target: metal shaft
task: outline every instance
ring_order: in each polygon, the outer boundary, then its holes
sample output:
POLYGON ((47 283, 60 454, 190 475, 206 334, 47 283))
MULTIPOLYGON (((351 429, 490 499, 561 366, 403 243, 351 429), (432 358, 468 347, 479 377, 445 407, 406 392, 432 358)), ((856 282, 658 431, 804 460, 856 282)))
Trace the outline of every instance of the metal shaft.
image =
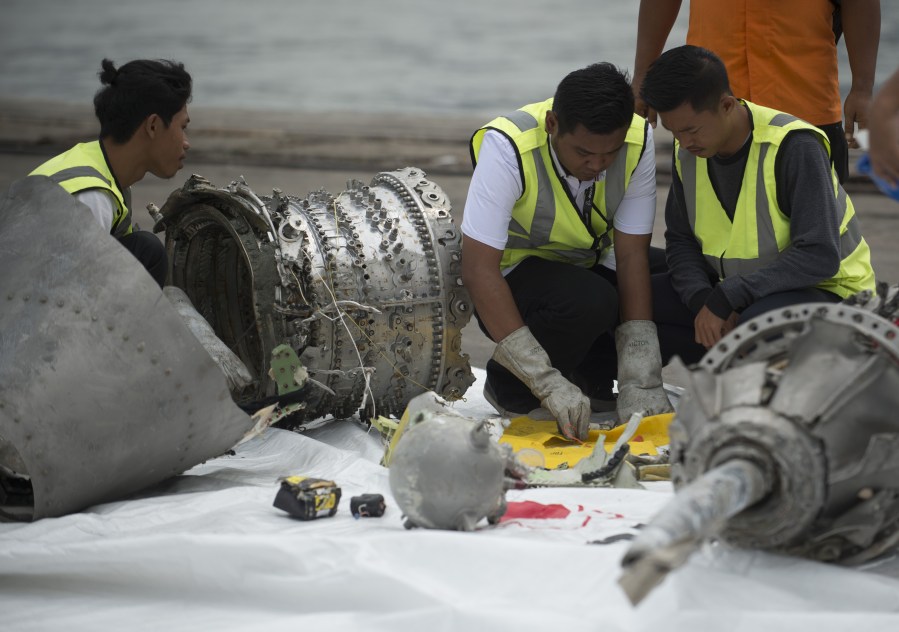
POLYGON ((681 565, 703 540, 721 531, 727 520, 760 500, 768 493, 770 486, 761 468, 753 462, 742 459, 733 459, 708 471, 695 481, 679 490, 677 494, 635 539, 622 561, 624 571, 619 582, 633 604, 639 603, 668 573, 681 565))

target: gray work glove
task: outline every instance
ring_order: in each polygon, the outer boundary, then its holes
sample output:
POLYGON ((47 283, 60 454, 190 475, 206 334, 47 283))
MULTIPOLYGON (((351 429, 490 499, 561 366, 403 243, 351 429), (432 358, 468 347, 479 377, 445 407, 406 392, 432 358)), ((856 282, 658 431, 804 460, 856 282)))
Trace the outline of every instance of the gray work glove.
POLYGON ((176 286, 166 286, 162 292, 170 302, 189 329, 202 345, 224 374, 230 391, 238 390, 252 383, 252 377, 247 368, 237 355, 233 352, 219 339, 210 325, 194 307, 186 293, 176 286))
POLYGON ((646 320, 631 320, 621 324, 616 328, 615 335, 618 360, 618 386, 617 411, 620 423, 626 423, 634 412, 639 412, 645 416, 649 416, 673 411, 670 401, 664 391, 661 376, 662 364, 656 326, 654 322, 646 320))
POLYGON ((570 382, 556 369, 552 367, 549 356, 532 334, 526 325, 514 331, 498 343, 492 358, 506 368, 529 387, 531 391, 556 420, 562 435, 572 439, 587 440, 591 410, 589 400, 579 388, 570 382))

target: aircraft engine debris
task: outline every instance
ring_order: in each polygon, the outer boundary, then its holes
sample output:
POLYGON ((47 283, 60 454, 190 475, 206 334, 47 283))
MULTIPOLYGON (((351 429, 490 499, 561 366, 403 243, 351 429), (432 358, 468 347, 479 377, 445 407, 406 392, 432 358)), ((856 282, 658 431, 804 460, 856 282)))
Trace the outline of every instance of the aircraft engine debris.
POLYGON ((181 289, 175 286, 165 286, 162 293, 169 300, 184 322, 220 368, 225 376, 230 390, 240 389, 251 383, 252 379, 246 368, 237 356, 219 339, 209 325, 195 309, 186 295, 181 289))
POLYGON ((443 400, 433 393, 426 393, 412 399, 399 424, 380 418, 373 420, 373 426, 390 437, 383 464, 388 465, 391 490, 406 519, 405 526, 470 531, 484 518, 494 525, 506 511, 505 490, 532 487, 620 487, 639 488, 632 466, 626 462, 630 441, 639 426, 643 416, 635 412, 609 452, 604 447, 604 435, 599 435, 592 450, 573 466, 550 469, 527 463, 514 451, 511 443, 497 441, 508 421, 496 416, 477 420, 459 414, 444 405, 443 400))
POLYGON ((0 314, 0 520, 32 520, 65 515, 98 503, 115 500, 162 481, 229 450, 253 429, 255 421, 234 404, 221 371, 141 264, 93 221, 88 210, 49 178, 34 176, 15 181, 0 202, 0 267, 0 299, 4 304, 0 314))
POLYGON ((680 566, 704 539, 719 538, 737 546, 766 549, 827 562, 858 565, 899 546, 899 328, 895 323, 896 299, 887 301, 888 290, 880 287, 881 300, 855 301, 869 309, 846 304, 804 304, 765 314, 738 327, 711 349, 689 376, 689 384, 670 429, 672 478, 677 494, 635 540, 621 563, 625 569, 619 582, 633 602, 637 603, 671 570, 680 566))
POLYGON ((283 343, 291 346, 312 382, 326 387, 311 389, 304 406, 287 418, 285 425, 303 428, 303 422, 330 415, 343 419, 359 411, 363 419, 378 415, 400 415, 413 396, 431 389, 451 401, 460 398, 474 380, 466 355, 461 353, 461 330, 470 318, 470 301, 461 283, 460 254, 461 235, 450 217, 450 203, 443 191, 416 168, 377 173, 369 185, 353 179, 337 197, 321 189, 301 199, 275 190, 271 198, 257 196, 242 179, 220 189, 195 174, 154 213, 158 230, 165 229, 171 268, 170 282, 183 289, 220 338, 238 354, 253 376, 251 386, 232 393, 239 402, 265 399, 276 394, 276 376, 269 375, 268 364, 273 350, 283 343))
POLYGON ((496 523, 506 510, 505 490, 520 485, 520 480, 529 469, 519 463, 508 446, 499 444, 491 438, 490 420, 475 421, 444 407, 434 393, 425 393, 413 399, 409 406, 408 424, 393 451, 389 472, 390 489, 405 518, 405 527, 470 531, 485 517, 492 523, 496 523))

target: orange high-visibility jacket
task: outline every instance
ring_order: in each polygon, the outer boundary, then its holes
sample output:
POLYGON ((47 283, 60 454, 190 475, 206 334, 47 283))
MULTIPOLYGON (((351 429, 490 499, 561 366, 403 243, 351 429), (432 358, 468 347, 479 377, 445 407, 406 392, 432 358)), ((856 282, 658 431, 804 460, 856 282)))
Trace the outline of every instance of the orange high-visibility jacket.
POLYGON ((732 91, 736 97, 792 114, 815 125, 831 124, 841 121, 841 109, 836 46, 833 30, 833 4, 828 0, 691 0, 687 43, 712 50, 721 58, 727 69, 732 91))

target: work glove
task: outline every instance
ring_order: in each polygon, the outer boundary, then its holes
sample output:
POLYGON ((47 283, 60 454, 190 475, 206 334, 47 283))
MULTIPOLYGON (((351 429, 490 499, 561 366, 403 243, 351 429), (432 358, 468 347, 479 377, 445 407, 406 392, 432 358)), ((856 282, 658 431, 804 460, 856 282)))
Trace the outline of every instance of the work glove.
POLYGON ((220 368, 226 379, 230 391, 236 391, 252 383, 252 377, 247 368, 237 355, 233 352, 219 339, 210 325, 194 307, 190 299, 183 290, 175 286, 165 286, 163 293, 178 313, 185 324, 220 368))
POLYGON ((615 335, 618 363, 618 385, 617 412, 620 423, 626 423, 634 412, 638 412, 645 416, 649 416, 674 411, 664 390, 661 376, 662 364, 656 326, 654 322, 646 320, 631 320, 621 324, 616 328, 615 335))
POLYGON ((557 421, 561 433, 570 439, 587 440, 591 410, 589 400, 579 388, 570 382, 556 369, 552 367, 549 356, 532 334, 526 325, 514 331, 498 343, 492 358, 506 368, 525 384, 557 421))

